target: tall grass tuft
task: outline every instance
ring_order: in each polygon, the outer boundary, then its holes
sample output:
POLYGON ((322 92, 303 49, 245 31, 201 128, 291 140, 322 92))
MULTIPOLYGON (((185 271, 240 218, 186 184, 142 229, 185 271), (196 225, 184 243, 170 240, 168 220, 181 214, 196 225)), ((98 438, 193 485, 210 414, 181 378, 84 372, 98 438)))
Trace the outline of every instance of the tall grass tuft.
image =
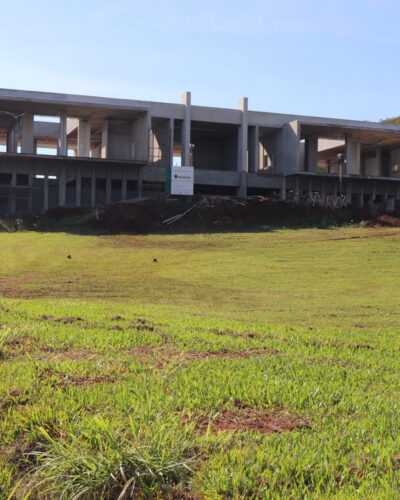
POLYGON ((33 453, 38 461, 38 466, 25 478, 24 485, 15 491, 15 495, 28 494, 24 498, 39 498, 43 495, 67 500, 82 499, 126 499, 134 497, 149 498, 156 498, 178 484, 182 484, 192 471, 190 465, 195 459, 191 436, 192 432, 191 428, 183 428, 175 422, 154 422, 153 428, 146 426, 146 430, 131 419, 129 432, 123 437, 115 431, 102 419, 94 418, 89 428, 79 435, 70 433, 61 441, 55 440, 45 428, 40 428, 47 450, 33 453))

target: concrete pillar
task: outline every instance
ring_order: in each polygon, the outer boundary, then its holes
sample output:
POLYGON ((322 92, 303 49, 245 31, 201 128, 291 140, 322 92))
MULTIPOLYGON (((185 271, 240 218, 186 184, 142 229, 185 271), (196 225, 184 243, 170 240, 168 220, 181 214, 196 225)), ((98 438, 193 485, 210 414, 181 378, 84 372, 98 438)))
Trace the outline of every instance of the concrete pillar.
POLYGON ((360 175, 361 171, 361 150, 360 141, 353 139, 351 134, 346 134, 345 143, 346 170, 347 175, 360 175))
POLYGON ((83 119, 79 119, 78 126, 77 150, 77 157, 90 157, 91 138, 91 134, 90 121, 83 119))
POLYGON ((67 118, 66 114, 60 114, 59 134, 58 141, 58 149, 57 154, 60 156, 67 156, 68 153, 67 148, 67 118))
POLYGON ((398 182, 397 181, 396 188, 396 200, 400 200, 400 183, 398 182))
POLYGON ((75 203, 76 207, 80 207, 81 205, 81 171, 79 165, 77 168, 76 178, 75 189, 75 203))
POLYGON ((295 200, 297 203, 300 199, 300 180, 299 176, 296 176, 295 181, 295 200))
POLYGON ((108 158, 108 120, 104 120, 103 124, 102 125, 101 148, 101 158, 105 159, 108 158))
POLYGON ((171 166, 173 163, 173 143, 174 121, 173 119, 165 119, 154 128, 151 132, 151 155, 150 162, 162 167, 167 166, 171 166))
POLYGON ((33 177, 32 173, 28 173, 29 177, 28 183, 29 187, 28 192, 28 212, 32 212, 33 210, 33 177))
POLYGON ((347 204, 351 204, 352 200, 352 185, 350 180, 348 179, 347 178, 346 188, 346 192, 347 204))
POLYGON ((316 172, 318 164, 318 136, 312 136, 305 139, 305 170, 309 172, 316 172))
POLYGON ((364 187, 363 183, 361 183, 359 197, 359 208, 362 209, 364 208, 364 187))
POLYGON ((240 184, 237 192, 238 196, 247 196, 247 186, 246 179, 247 181, 248 163, 248 97, 240 98, 239 107, 241 114, 241 123, 238 129, 238 148, 237 169, 240 174, 240 179, 239 177, 240 184))
POLYGON ((251 173, 258 173, 259 167, 259 126, 251 126, 248 130, 248 171, 251 173))
POLYGON ((149 162, 150 158, 150 144, 151 122, 151 116, 149 111, 148 111, 138 118, 132 123, 131 148, 131 159, 139 160, 149 162))
POLYGON ((326 192, 325 185, 325 180, 323 177, 321 180, 321 196, 324 197, 325 197, 326 192))
POLYGON ((190 153, 191 131, 191 92, 185 92, 182 96, 182 103, 184 106, 184 116, 182 124, 182 134, 181 138, 182 154, 181 153, 182 158, 181 162, 182 166, 190 166, 190 153))
POLYGON ((138 167, 137 180, 137 193, 139 199, 140 197, 141 199, 142 195, 143 175, 141 167, 138 167))
POLYGON ((8 130, 7 137, 7 153, 17 153, 17 140, 18 124, 16 123, 8 130))
POLYGON ((48 206, 49 206, 48 202, 49 198, 49 181, 47 173, 46 173, 43 180, 43 210, 46 211, 48 210, 48 206))
POLYGON ((105 198, 106 196, 106 204, 110 204, 112 200, 112 186, 111 173, 110 168, 107 168, 106 179, 106 193, 105 198))
POLYGON ((127 199, 127 169, 123 167, 122 171, 121 188, 121 200, 123 201, 127 199))
POLYGON ((379 148, 376 150, 376 154, 377 166, 378 176, 382 176, 382 150, 383 149, 379 148))
POLYGON ((375 201, 376 195, 376 184, 374 180, 372 183, 372 201, 375 201))
POLYGON ((12 188, 10 191, 10 212, 13 214, 17 213, 16 212, 16 187, 17 183, 16 178, 17 177, 15 164, 14 166, 13 164, 11 175, 11 184, 12 188))
POLYGON ((301 130, 301 124, 296 120, 284 125, 277 135, 277 148, 274 169, 274 173, 287 174, 291 173, 292 174, 299 172, 302 168, 300 166, 301 148, 300 144, 301 130))
POLYGON ((90 196, 90 205, 93 207, 97 206, 96 205, 96 175, 95 168, 93 165, 91 173, 90 196))
POLYGON ((66 166, 62 165, 59 172, 58 181, 59 190, 58 191, 59 199, 58 204, 62 207, 66 205, 66 166))
POLYGON ((312 180, 311 176, 308 180, 308 188, 309 194, 311 197, 313 187, 312 184, 312 180))
POLYGON ((21 118, 21 153, 30 154, 34 154, 34 116, 31 114, 24 114, 21 118))
POLYGON ((283 201, 287 200, 286 199, 286 177, 284 176, 282 176, 282 182, 280 194, 280 199, 283 201))

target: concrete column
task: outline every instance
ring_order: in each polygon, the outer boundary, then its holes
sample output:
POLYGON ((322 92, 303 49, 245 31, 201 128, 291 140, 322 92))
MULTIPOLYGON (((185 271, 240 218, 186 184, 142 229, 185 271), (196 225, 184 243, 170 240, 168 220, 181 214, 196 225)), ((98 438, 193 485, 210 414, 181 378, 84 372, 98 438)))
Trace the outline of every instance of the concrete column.
POLYGON ((58 194, 59 196, 59 202, 58 200, 59 206, 61 206, 62 207, 66 205, 66 169, 65 165, 62 165, 59 172, 58 184, 59 188, 58 194))
POLYGON ((11 179, 11 184, 12 188, 10 191, 10 212, 13 214, 17 213, 16 212, 16 187, 17 183, 16 178, 17 177, 15 164, 12 168, 11 179))
POLYGON ((137 182, 137 193, 139 199, 140 197, 141 199, 142 195, 143 175, 141 167, 138 167, 137 182))
POLYGON ((80 207, 81 205, 81 171, 79 165, 77 168, 76 178, 75 189, 75 203, 76 207, 80 207))
POLYGON ((43 180, 43 210, 46 211, 48 210, 48 206, 49 206, 48 202, 49 198, 49 182, 47 173, 46 173, 43 180))
POLYGON ((360 175, 361 171, 361 149, 360 142, 352 138, 351 134, 346 134, 345 143, 346 170, 347 175, 360 175))
POLYGON ((32 212, 33 210, 33 177, 32 173, 29 173, 29 179, 28 184, 29 182, 28 197, 28 212, 32 212))
POLYGON ((380 148, 379 147, 376 151, 376 158, 378 167, 377 168, 378 172, 378 176, 381 176, 382 174, 382 149, 380 148))
POLYGON ((347 204, 351 204, 352 200, 352 185, 350 180, 348 179, 347 178, 346 188, 346 192, 347 204))
POLYGON ((308 180, 308 187, 309 195, 313 194, 312 193, 313 186, 312 185, 312 179, 311 176, 308 180))
POLYGON ((287 200, 286 199, 286 178, 284 175, 282 178, 282 182, 280 195, 280 199, 283 201, 287 200))
POLYGON ((295 198, 296 202, 298 202, 300 198, 300 180, 299 176, 296 176, 295 181, 295 198))
POLYGON ((312 136, 305 139, 305 170, 309 172, 316 172, 318 163, 318 136, 312 136))
POLYGON ((110 204, 112 200, 112 185, 110 168, 107 168, 106 179, 106 204, 110 204))
POLYGON ((238 155, 237 168, 240 175, 240 184, 237 192, 238 196, 247 196, 247 187, 248 157, 248 97, 240 98, 239 107, 241 114, 241 123, 238 130, 238 155))
POLYGON ((96 175, 95 168, 93 165, 91 173, 90 196, 90 203, 92 207, 95 207, 96 205, 96 175))
POLYGON ((300 123, 296 120, 284 125, 282 129, 278 133, 276 147, 276 157, 274 160, 274 173, 284 174, 283 173, 289 174, 289 173, 293 174, 303 170, 300 166, 301 149, 300 145, 301 127, 300 123))
POLYGON ((24 114, 21 118, 21 153, 30 154, 34 154, 34 116, 31 114, 24 114))
POLYGON ((400 200, 400 183, 398 182, 397 181, 396 188, 396 200, 400 200))
POLYGON ((127 198, 127 169, 123 167, 122 171, 121 188, 121 197, 122 201, 126 200, 127 198))
POLYGON ((90 157, 91 138, 91 134, 90 121, 83 119, 79 119, 78 125, 77 152, 77 157, 90 157))
POLYGON ((17 153, 17 124, 15 124, 8 130, 7 137, 7 153, 17 153))
POLYGON ((184 106, 184 116, 182 124, 182 135, 181 139, 182 151, 182 166, 190 166, 190 153, 191 131, 191 92, 185 92, 182 96, 182 103, 184 106))
POLYGON ((374 180, 372 183, 372 201, 375 201, 376 195, 376 184, 374 180))
POLYGON ((325 185, 325 181, 323 177, 321 180, 321 196, 324 197, 325 197, 326 192, 325 185))
POLYGON ((359 208, 362 209, 364 208, 364 187, 363 183, 361 183, 359 197, 359 208))
POLYGON ((67 118, 66 114, 61 114, 60 117, 59 131, 58 144, 58 149, 57 154, 60 156, 67 156, 68 153, 67 148, 67 118))
POLYGON ((104 121, 102 125, 102 129, 101 148, 101 158, 105 159, 108 158, 108 120, 104 120, 104 121))
POLYGON ((248 140, 248 171, 252 173, 258 173, 259 167, 259 126, 252 126, 247 130, 249 131, 248 140))

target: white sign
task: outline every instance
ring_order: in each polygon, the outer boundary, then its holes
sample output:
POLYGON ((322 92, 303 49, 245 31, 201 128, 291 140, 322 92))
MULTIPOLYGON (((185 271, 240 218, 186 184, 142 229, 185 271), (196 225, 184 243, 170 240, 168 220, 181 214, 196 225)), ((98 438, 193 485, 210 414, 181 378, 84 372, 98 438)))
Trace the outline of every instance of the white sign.
POLYGON ((194 175, 194 168, 186 166, 172 166, 171 169, 171 195, 193 195, 194 175))

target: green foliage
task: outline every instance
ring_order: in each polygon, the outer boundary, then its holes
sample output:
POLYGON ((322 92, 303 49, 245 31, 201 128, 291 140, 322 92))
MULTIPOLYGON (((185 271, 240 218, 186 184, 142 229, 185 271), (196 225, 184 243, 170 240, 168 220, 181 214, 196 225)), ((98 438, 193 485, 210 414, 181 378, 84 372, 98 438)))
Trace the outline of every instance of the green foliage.
POLYGON ((400 125, 400 116, 397 116, 395 117, 384 119, 381 120, 381 123, 391 124, 400 125))

